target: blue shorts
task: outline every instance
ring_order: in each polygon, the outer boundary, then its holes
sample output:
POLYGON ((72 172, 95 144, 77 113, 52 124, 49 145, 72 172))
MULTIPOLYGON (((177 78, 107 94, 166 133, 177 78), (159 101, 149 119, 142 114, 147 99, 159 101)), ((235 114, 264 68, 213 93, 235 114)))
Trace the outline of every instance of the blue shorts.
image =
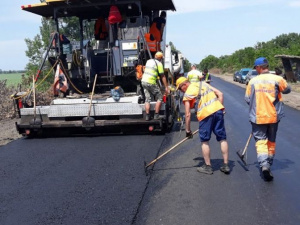
POLYGON ((220 110, 216 112, 199 122, 199 135, 201 142, 206 142, 210 140, 211 138, 211 133, 213 132, 216 136, 217 141, 226 140, 226 133, 224 123, 224 115, 222 110, 220 110))

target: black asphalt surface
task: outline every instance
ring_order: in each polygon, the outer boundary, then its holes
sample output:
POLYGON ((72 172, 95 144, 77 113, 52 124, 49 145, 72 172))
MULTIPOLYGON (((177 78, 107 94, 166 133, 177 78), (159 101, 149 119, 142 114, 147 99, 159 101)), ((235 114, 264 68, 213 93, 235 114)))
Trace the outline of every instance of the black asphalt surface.
MULTIPOLYGON (((261 178, 256 160, 254 141, 250 142, 247 157, 249 167, 247 171, 240 165, 240 161, 236 154, 237 150, 243 149, 251 131, 247 116, 248 108, 244 100, 244 89, 214 77, 212 85, 224 92, 226 110, 225 121, 229 145, 231 174, 227 176, 218 170, 222 163, 222 158, 219 145, 213 136, 211 143, 211 155, 214 175, 199 174, 195 168, 203 163, 199 139, 197 135, 191 140, 185 142, 150 167, 148 177, 144 171, 144 161, 149 162, 185 137, 184 131, 180 134, 178 126, 174 126, 174 131, 165 135, 121 135, 86 137, 65 137, 30 139, 23 138, 0 147, 0 225, 64 224, 68 225, 97 224, 178 225, 189 224, 236 224, 250 225, 254 224, 267 225, 272 224, 295 225, 300 223, 300 181, 299 177, 300 143, 300 112, 285 105, 285 116, 280 123, 277 138, 277 151, 272 170, 274 177, 273 182, 266 182, 261 178)), ((197 129, 198 124, 195 119, 192 123, 193 132, 197 129)))

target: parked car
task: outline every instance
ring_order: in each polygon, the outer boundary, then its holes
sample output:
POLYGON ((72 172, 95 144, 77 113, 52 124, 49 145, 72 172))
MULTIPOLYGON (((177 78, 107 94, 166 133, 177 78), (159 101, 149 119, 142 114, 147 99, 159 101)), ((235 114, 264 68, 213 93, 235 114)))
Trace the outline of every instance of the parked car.
POLYGON ((233 81, 238 82, 240 79, 240 75, 241 77, 240 71, 236 71, 233 75, 233 81))
POLYGON ((246 76, 248 72, 252 70, 251 68, 242 68, 240 71, 241 77, 238 81, 241 83, 245 83, 246 79, 246 76))
POLYGON ((245 84, 248 85, 249 81, 254 77, 258 75, 258 72, 254 69, 252 70, 251 70, 247 73, 245 81, 245 84))

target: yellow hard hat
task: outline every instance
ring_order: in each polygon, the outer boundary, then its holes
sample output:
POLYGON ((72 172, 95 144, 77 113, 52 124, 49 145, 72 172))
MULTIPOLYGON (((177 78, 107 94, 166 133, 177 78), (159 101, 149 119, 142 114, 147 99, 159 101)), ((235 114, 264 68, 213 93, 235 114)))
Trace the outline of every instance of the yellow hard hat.
POLYGON ((156 51, 155 58, 161 59, 162 57, 163 59, 163 53, 158 51, 157 53, 156 51))
POLYGON ((188 79, 184 77, 179 77, 176 81, 176 90, 178 90, 179 86, 183 83, 187 81, 188 81, 188 79))

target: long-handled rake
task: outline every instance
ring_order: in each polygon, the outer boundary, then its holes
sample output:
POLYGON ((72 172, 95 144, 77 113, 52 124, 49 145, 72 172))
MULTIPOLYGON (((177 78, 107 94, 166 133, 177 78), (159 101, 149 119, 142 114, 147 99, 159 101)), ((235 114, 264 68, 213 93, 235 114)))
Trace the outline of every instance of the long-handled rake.
POLYGON ((88 113, 88 116, 83 118, 82 121, 83 128, 84 127, 88 130, 92 127, 96 126, 95 125, 95 118, 91 117, 90 118, 91 110, 91 109, 93 98, 95 88, 97 79, 97 75, 96 73, 94 80, 91 96, 90 101, 88 113))
POLYGON ((237 154, 239 158, 240 158, 244 165, 245 166, 247 167, 248 163, 247 165, 247 154, 246 156, 248 146, 250 141, 252 137, 252 133, 251 132, 244 148, 242 152, 241 151, 237 151, 237 154))
MULTIPOLYGON (((147 164, 144 160, 144 167, 146 175, 148 174, 147 172, 147 168, 156 162, 164 156, 170 152, 178 146, 190 138, 188 137, 185 138, 173 146, 162 154, 160 155, 149 163, 147 164)), ((193 133, 194 136, 199 130, 199 129, 195 131, 193 133)))
POLYGON ((37 118, 36 107, 36 81, 33 75, 33 87, 32 85, 33 100, 34 116, 32 120, 29 122, 32 128, 41 128, 42 122, 40 118, 37 118))

